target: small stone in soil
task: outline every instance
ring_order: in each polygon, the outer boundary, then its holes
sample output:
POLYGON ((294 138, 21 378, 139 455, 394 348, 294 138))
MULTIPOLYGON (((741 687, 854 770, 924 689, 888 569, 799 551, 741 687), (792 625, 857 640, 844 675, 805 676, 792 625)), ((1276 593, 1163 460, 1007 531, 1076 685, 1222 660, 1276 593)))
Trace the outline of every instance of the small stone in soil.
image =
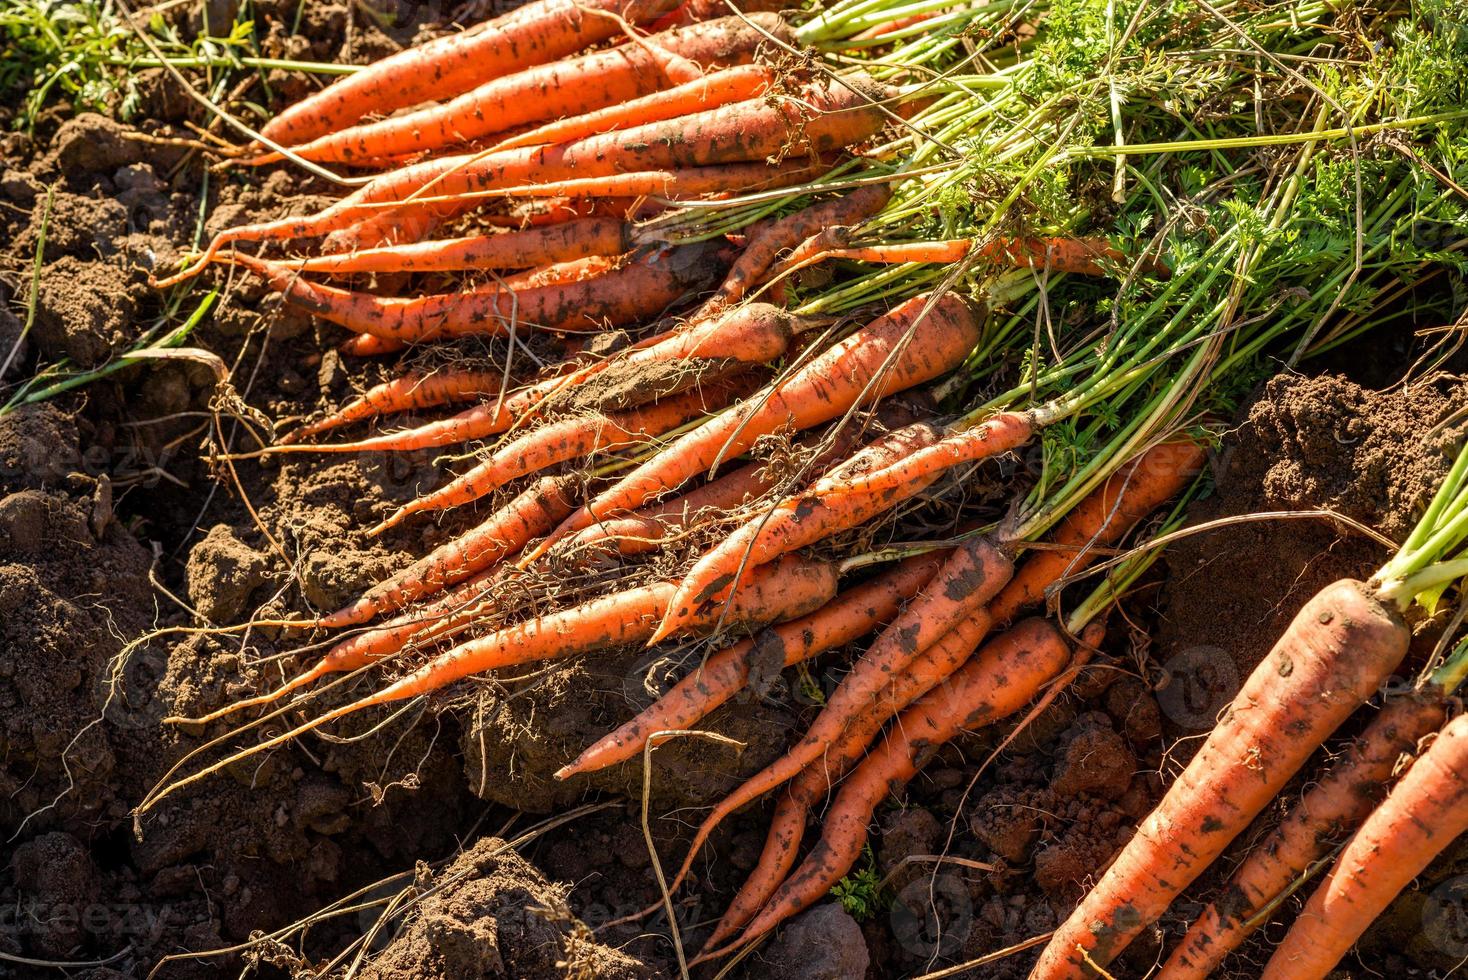
POLYGON ((788 923, 771 945, 766 957, 769 972, 764 974, 790 980, 862 980, 870 963, 870 955, 860 926, 838 903, 826 903, 809 910, 788 923))

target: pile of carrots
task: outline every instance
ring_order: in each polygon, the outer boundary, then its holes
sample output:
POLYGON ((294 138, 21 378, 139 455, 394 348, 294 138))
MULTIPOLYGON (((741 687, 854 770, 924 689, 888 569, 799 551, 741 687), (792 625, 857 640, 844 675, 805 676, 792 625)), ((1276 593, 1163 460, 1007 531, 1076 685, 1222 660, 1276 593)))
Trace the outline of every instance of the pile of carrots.
MULTIPOLYGON (((249 456, 415 450, 484 442, 471 466, 362 531, 373 536, 428 514, 487 503, 480 522, 336 611, 267 625, 351 632, 274 689, 174 723, 206 724, 251 708, 273 719, 335 685, 326 678, 406 662, 391 682, 154 789, 137 813, 221 768, 356 713, 428 695, 472 675, 622 648, 698 639, 706 655, 672 690, 569 761, 555 776, 565 780, 643 756, 656 732, 689 729, 748 685, 756 653, 790 667, 863 641, 844 679, 787 752, 720 802, 701 824, 670 888, 681 888, 701 847, 724 818, 766 795, 775 799, 767 843, 756 867, 705 943, 701 961, 742 949, 827 894, 858 860, 874 811, 955 735, 1044 707, 1099 649, 1108 612, 1160 553, 1145 543, 1160 514, 1174 528, 1222 426, 1217 420, 1260 352, 1309 324, 1251 309, 1235 320, 1261 251, 1230 229, 1201 249, 1202 287, 1170 277, 1174 260, 1073 231, 1077 220, 885 242, 871 233, 914 212, 937 218, 921 148, 905 161, 894 151, 915 119, 958 126, 933 84, 894 78, 890 63, 813 59, 783 14, 693 0, 537 0, 473 29, 410 49, 335 82, 277 116, 224 163, 235 168, 306 162, 370 173, 341 179, 355 189, 321 211, 226 229, 162 287, 225 263, 257 276, 288 303, 347 329, 346 352, 370 357, 474 335, 515 351, 530 334, 560 358, 519 384, 495 364, 398 375, 249 456), (1102 338, 1083 323, 1050 328, 1061 357, 1002 395, 955 411, 951 392, 1030 351, 995 310, 1037 311, 1048 276, 1157 282, 1157 298, 1102 338), (1045 457, 1042 478, 1015 480, 978 520, 949 520, 951 534, 882 547, 910 509, 962 498, 967 473, 1028 445, 1045 457), (454 405, 456 415, 351 441, 325 441, 339 428, 454 405), (1055 597, 1102 558, 1135 545, 1066 616, 1052 615, 1055 597), (593 568, 615 570, 587 590, 546 591, 530 609, 510 598, 593 568), (828 304, 791 299, 816 264, 838 279, 828 304), (659 220, 702 214, 719 233, 661 237, 659 220), (800 860, 807 817, 830 795, 819 838, 800 860), (407 296, 374 292, 375 277, 395 273, 415 286, 407 296), (615 330, 621 346, 590 355, 586 336, 615 330), (1239 283, 1215 303, 1201 291, 1230 274, 1239 283), (1092 449, 1050 453, 1061 430, 1092 449)), ((1035 977, 1096 976, 1217 858, 1406 655, 1405 610, 1432 602, 1465 571, 1456 555, 1468 532, 1468 464, 1461 459, 1403 551, 1368 583, 1340 583, 1316 596, 1246 684, 1190 766, 1042 954, 1035 977)), ((1209 908, 1163 968, 1163 977, 1207 976, 1327 854, 1331 836, 1355 831, 1270 964, 1270 977, 1323 976, 1410 877, 1467 827, 1463 718, 1444 723, 1468 656, 1463 647, 1426 669, 1414 695, 1389 705, 1238 871, 1227 898, 1209 908), (1380 804, 1373 794, 1432 733, 1439 734, 1380 804)), ((958 16, 994 16, 962 3, 870 22, 880 4, 852 0, 846 37, 816 17, 817 34, 843 52, 876 50, 958 16)), ((1293 206, 1299 187, 1284 181, 1260 199, 1264 214, 1293 206)), ((968 180, 961 158, 944 179, 968 180)))

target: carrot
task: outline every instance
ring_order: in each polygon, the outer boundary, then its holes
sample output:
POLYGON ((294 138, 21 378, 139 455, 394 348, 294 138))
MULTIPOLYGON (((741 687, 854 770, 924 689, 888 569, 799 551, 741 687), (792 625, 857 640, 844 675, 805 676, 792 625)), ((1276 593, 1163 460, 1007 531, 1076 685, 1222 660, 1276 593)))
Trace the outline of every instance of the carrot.
MULTIPOLYGON (((526 199, 511 207, 510 219, 522 227, 543 226, 580 218, 608 216, 624 221, 647 219, 666 209, 667 204, 642 198, 565 197, 546 200, 526 199)), ((766 164, 759 175, 738 165, 728 165, 722 187, 701 196, 708 200, 723 199, 733 194, 773 189, 799 184, 828 172, 833 165, 833 160, 821 157, 791 159, 774 166, 766 164)), ((684 168, 675 179, 680 193, 685 199, 694 196, 689 189, 701 185, 714 186, 718 178, 712 171, 720 168, 684 168), (695 171, 707 172, 707 176, 698 176, 695 171)), ((650 236, 649 243, 656 243, 657 239, 650 236)))
MULTIPOLYGON (((566 557, 608 542, 623 556, 642 554, 656 549, 662 540, 680 529, 696 526, 706 520, 717 520, 744 507, 778 485, 780 478, 773 467, 760 460, 728 472, 691 491, 639 510, 626 517, 599 522, 561 541, 556 550, 566 557)), ((818 473, 845 456, 855 442, 856 434, 852 427, 843 426, 819 439, 811 438, 800 440, 796 445, 819 450, 801 467, 808 472, 818 473)))
MULTIPOLYGON (((293 152, 310 160, 362 166, 381 163, 390 158, 461 144, 547 120, 575 120, 606 108, 640 101, 662 90, 666 76, 663 63, 669 55, 704 70, 747 64, 765 38, 757 29, 732 16, 712 22, 667 32, 656 39, 662 54, 637 43, 625 44, 565 60, 539 65, 491 80, 442 103, 338 131, 293 148, 293 152)), ((791 30, 778 15, 760 14, 756 24, 788 40, 791 30)), ((279 161, 280 154, 267 153, 245 162, 257 165, 279 161)))
POLYGON ((1361 823, 1380 800, 1401 757, 1413 751, 1420 740, 1443 725, 1445 703, 1439 692, 1390 697, 1372 722, 1324 777, 1316 781, 1268 838, 1254 845, 1221 894, 1196 920, 1159 973, 1159 980, 1208 977, 1267 917, 1267 910, 1317 861, 1327 853, 1333 840, 1361 823))
POLYGON ((656 32, 676 26, 698 23, 726 15, 733 8, 752 18, 763 12, 775 12, 792 7, 786 0, 744 0, 738 3, 732 3, 728 0, 686 0, 680 5, 654 22, 652 27, 656 32))
POLYGON ((1432 743, 1346 845, 1266 965, 1261 980, 1312 980, 1326 977, 1366 929, 1429 863, 1468 829, 1468 715, 1460 715, 1445 726, 1432 743))
MULTIPOLYGON (((692 608, 710 588, 723 588, 741 568, 753 566, 819 541, 841 530, 849 529, 887 510, 935 482, 943 470, 935 467, 920 471, 911 481, 897 487, 883 486, 872 492, 847 492, 846 487, 868 481, 871 470, 887 471, 906 463, 909 457, 892 462, 887 467, 840 468, 820 479, 808 492, 787 498, 765 512, 754 517, 700 558, 685 577, 666 626, 672 629, 681 610, 692 608)), ((1027 435, 1028 428, 1017 426, 999 430, 999 437, 1027 435)), ((936 446, 920 447, 911 456, 933 451, 936 446)), ((998 439, 987 444, 991 451, 997 448, 998 439)))
POLYGON ((799 158, 774 168, 765 160, 623 173, 614 175, 564 179, 548 182, 508 186, 480 192, 465 192, 440 199, 430 193, 414 200, 420 203, 468 200, 479 198, 633 198, 650 195, 676 200, 686 200, 709 195, 720 196, 780 186, 818 175, 829 168, 823 161, 799 158))
POLYGON ((967 303, 949 294, 930 304, 928 296, 915 297, 837 343, 767 391, 684 436, 613 485, 567 519, 529 558, 539 557, 555 541, 614 514, 629 511, 657 495, 675 489, 689 478, 749 449, 759 437, 786 428, 800 430, 832 420, 854 408, 940 376, 958 366, 979 338, 979 323, 967 303))
POLYGON ((440 370, 426 375, 416 372, 378 384, 321 420, 301 427, 283 437, 279 444, 289 444, 339 427, 385 414, 425 408, 481 398, 498 392, 503 382, 503 372, 465 369, 440 370))
MULTIPOLYGON (((962 542, 935 577, 934 588, 883 633, 869 655, 880 660, 876 650, 885 646, 883 641, 900 642, 913 657, 971 612, 989 601, 1012 575, 1012 554, 998 548, 985 537, 973 537, 962 542)), ((729 550, 722 543, 706 555, 682 581, 664 619, 648 643, 653 644, 683 628, 714 595, 742 587, 748 575, 740 569, 764 563, 742 543, 729 550), (730 561, 710 563, 704 560, 711 556, 730 561)), ((758 527, 761 518, 757 516, 741 528, 758 527)), ((737 533, 724 542, 741 538, 737 533)))
MULTIPOLYGON (((721 198, 734 194, 787 186, 814 177, 831 169, 822 158, 797 158, 773 167, 766 161, 741 162, 663 170, 642 171, 590 177, 569 177, 536 184, 516 184, 485 190, 460 190, 440 195, 427 190, 417 193, 400 206, 377 206, 378 214, 326 235, 321 250, 332 255, 382 246, 384 242, 400 244, 417 242, 425 238, 428 231, 452 217, 472 210, 485 200, 520 199, 531 202, 539 197, 567 203, 589 202, 572 210, 561 204, 561 221, 577 216, 611 216, 622 222, 649 217, 671 202, 702 198, 721 198), (648 196, 659 199, 658 204, 645 201, 648 196)), ((556 221, 542 220, 540 224, 552 224, 556 221)))
POLYGON ((864 185, 847 195, 807 207, 795 213, 756 227, 750 231, 743 251, 716 293, 705 305, 703 313, 737 302, 759 282, 782 251, 792 248, 829 225, 855 223, 881 210, 891 198, 890 184, 864 185))
MULTIPOLYGON (((1028 556, 984 609, 966 598, 945 596, 934 603, 939 614, 929 621, 923 608, 916 603, 888 627, 837 688, 799 743, 720 802, 700 824, 671 889, 681 884, 702 844, 722 819, 799 772, 851 728, 865 723, 873 733, 888 716, 924 689, 908 687, 913 665, 922 659, 920 675, 936 682, 958 670, 994 625, 1006 626, 1022 609, 1043 599, 1045 588, 1061 576, 1084 567, 1094 558, 1096 548, 1117 542, 1146 514, 1177 493, 1200 467, 1204 450, 1195 440, 1160 444, 1126 465, 1072 510, 1050 537, 1062 550, 1045 550, 1028 556), (968 610, 954 621, 953 609, 968 610)), ((991 561, 996 570, 1008 563, 1009 542, 991 561)), ((971 561, 983 552, 970 552, 971 561)))
POLYGON ((659 43, 659 39, 644 36, 625 19, 611 11, 596 11, 596 15, 610 19, 618 25, 629 43, 641 49, 650 56, 663 78, 677 86, 697 79, 705 73, 704 68, 659 43))
MULTIPOLYGON (((383 703, 438 689, 471 674, 544 659, 556 659, 642 641, 649 633, 672 591, 669 582, 632 589, 509 627, 451 650, 370 698, 372 703, 383 703)), ((797 618, 827 603, 835 595, 837 572, 833 565, 793 557, 766 569, 748 597, 731 596, 723 609, 713 612, 697 625, 704 628, 715 625, 723 613, 725 625, 776 621, 797 618)))
POLYGON ((241 710, 270 704, 330 674, 352 671, 399 653, 413 640, 422 645, 460 633, 497 609, 492 587, 501 569, 494 568, 479 573, 425 605, 400 614, 384 623, 341 640, 311 666, 269 692, 230 703, 208 714, 193 718, 173 717, 164 719, 165 723, 205 724, 241 710))
POLYGON ((652 216, 666 208, 662 205, 640 198, 581 198, 529 199, 513 204, 508 215, 520 228, 544 227, 584 218, 607 217, 622 221, 640 220, 652 216))
POLYGON ((1323 589, 1304 606, 1280 640, 1252 674, 1194 758, 1099 882, 1052 937, 1032 975, 1036 978, 1081 977, 1111 962, 1138 933, 1164 913, 1174 897, 1190 884, 1277 794, 1315 748, 1370 695, 1404 656, 1411 634, 1395 607, 1380 601, 1365 584, 1344 579, 1323 589))
MULTIPOLYGON (((807 240, 771 271, 769 278, 775 279, 822 261, 842 259, 878 264, 927 263, 956 263, 968 257, 973 247, 973 239, 854 246, 850 244, 851 227, 835 226, 820 231, 807 240)), ((1100 277, 1108 271, 1101 258, 1113 263, 1125 260, 1125 255, 1102 239, 1054 238, 1000 238, 982 245, 979 250, 980 257, 995 264, 1016 268, 1037 268, 1055 272, 1100 277)))
POLYGON ((352 356, 364 357, 381 356, 401 352, 409 347, 406 342, 373 336, 368 334, 357 334, 340 345, 338 349, 343 353, 352 356))
MULTIPOLYGON (((324 256, 414 244, 430 240, 437 231, 462 215, 472 211, 482 203, 474 198, 420 205, 413 208, 389 207, 375 207, 356 217, 349 216, 322 238, 318 250, 324 256)), ((197 266, 160 282, 165 284, 188 276, 198 271, 197 266)))
MULTIPOLYGON (((227 765, 279 745, 330 722, 364 709, 431 693, 473 674, 546 659, 560 659, 609 647, 640 642, 654 626, 672 589, 671 583, 658 583, 591 600, 578 606, 518 623, 445 651, 411 673, 380 690, 241 751, 223 761, 161 789, 139 804, 138 814, 145 812, 166 796, 227 765)), ((722 614, 725 623, 754 624, 797 618, 825 604, 835 595, 838 573, 835 565, 792 557, 772 565, 744 597, 732 596, 722 614)), ((701 627, 716 626, 720 616, 711 616, 701 627)))
POLYGON ((673 394, 733 371, 778 360, 790 342, 792 321, 781 309, 765 304, 745 304, 721 318, 701 322, 688 329, 660 335, 609 360, 578 368, 522 388, 502 398, 492 398, 449 418, 348 443, 323 444, 281 443, 262 452, 297 452, 409 451, 470 441, 503 432, 542 414, 551 398, 561 395, 615 363, 634 370, 646 365, 682 361, 689 362, 689 370, 673 380, 642 392, 648 400, 673 394))
POLYGON ((751 941, 820 899, 853 866, 865 843, 872 814, 885 797, 900 790, 933 756, 937 748, 962 731, 991 724, 1021 709, 1043 685, 1061 672, 1071 657, 1071 647, 1057 628, 1041 618, 1027 619, 993 640, 945 685, 909 707, 896 721, 879 747, 846 778, 825 816, 821 838, 798 870, 785 882, 740 935, 739 945, 751 941))
MULTIPOLYGON (((517 390, 501 399, 493 389, 480 404, 448 418, 347 443, 317 443, 281 442, 260 452, 267 454, 285 452, 329 452, 410 451, 465 442, 506 431, 535 414, 542 403, 562 389, 565 383, 564 377, 553 377, 517 390)), ((496 376, 491 383, 497 388, 503 377, 496 376)))
POLYGON ((496 151, 569 141, 645 123, 669 119, 757 97, 765 93, 775 81, 774 71, 762 65, 750 64, 723 69, 667 90, 547 124, 501 141, 494 146, 496 151))
POLYGON ((822 794, 830 790, 821 770, 811 767, 801 773, 780 796, 771 817, 765 843, 753 869, 704 943, 704 949, 714 949, 725 939, 733 935, 754 916, 776 891, 795 865, 810 811, 822 794))
POLYGON ((283 265, 236 253, 233 260, 255 272, 292 304, 353 331, 393 341, 420 342, 454 336, 505 336, 515 322, 547 330, 583 331, 630 323, 656 315, 709 282, 721 263, 717 252, 705 246, 686 246, 667 253, 649 256, 600 277, 512 291, 495 282, 454 293, 434 294, 406 299, 350 291, 305 280, 283 265))
POLYGON ((582 752, 575 760, 555 773, 557 780, 605 768, 639 755, 648 735, 656 731, 686 729, 731 698, 749 682, 751 654, 758 653, 765 659, 778 652, 785 668, 855 640, 895 616, 902 603, 924 586, 937 570, 943 553, 935 553, 908 559, 894 569, 841 593, 830 603, 804 617, 771 628, 713 654, 650 707, 582 752))
POLYGON ((822 481, 808 491, 812 497, 828 495, 891 494, 894 504, 927 486, 941 474, 957 466, 980 461, 1007 452, 1029 441, 1046 424, 1036 411, 1001 412, 975 427, 951 433, 935 444, 923 448, 881 470, 867 473, 857 478, 840 481, 822 481))
POLYGON ((284 262, 295 272, 340 275, 374 272, 437 272, 476 269, 510 269, 535 267, 595 256, 619 255, 630 249, 625 223, 605 218, 594 218, 521 231, 420 242, 366 249, 351 253, 326 255, 284 262))
POLYGON ((438 39, 399 52, 335 82, 283 111, 262 129, 262 135, 276 143, 294 147, 350 125, 367 116, 453 96, 498 77, 556 60, 616 35, 617 23, 588 13, 592 10, 626 11, 629 19, 640 23, 658 18, 673 5, 667 0, 640 0, 628 6, 620 0, 535 0, 529 4, 462 33, 438 39))
POLYGON ((660 403, 609 415, 577 416, 555 421, 528 432, 491 453, 488 458, 439 489, 407 503, 366 533, 373 537, 418 512, 462 505, 485 495, 515 479, 576 458, 641 443, 723 404, 742 389, 738 382, 719 384, 684 393, 660 403))
POLYGON ((549 531, 571 508, 570 487, 564 477, 546 477, 538 480, 472 530, 449 542, 368 590, 362 597, 311 625, 332 628, 361 623, 385 612, 392 611, 463 580, 517 552, 532 539, 549 531))
POLYGON ((754 99, 715 109, 552 146, 436 158, 389 172, 316 214, 236 227, 217 234, 194 266, 154 284, 168 286, 197 273, 224 248, 245 241, 278 241, 326 235, 364 218, 400 223, 418 210, 438 205, 411 205, 409 197, 431 194, 440 198, 519 185, 680 168, 754 162, 773 156, 817 156, 849 147, 879 132, 886 118, 876 104, 894 94, 886 86, 847 77, 840 83, 816 82, 790 96, 754 99))

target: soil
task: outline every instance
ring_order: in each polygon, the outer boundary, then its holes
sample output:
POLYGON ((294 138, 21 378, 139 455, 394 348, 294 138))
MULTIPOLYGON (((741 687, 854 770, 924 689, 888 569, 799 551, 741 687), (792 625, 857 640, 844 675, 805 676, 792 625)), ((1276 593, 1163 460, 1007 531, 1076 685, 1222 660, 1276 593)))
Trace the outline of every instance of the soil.
MULTIPOLYGON (((107 961, 89 977, 143 976, 168 954, 209 954, 305 919, 360 890, 379 902, 405 894, 379 928, 376 910, 327 918, 238 952, 169 960, 161 978, 235 975, 248 963, 265 976, 307 975, 364 936, 365 977, 676 977, 666 918, 598 929, 660 897, 639 811, 646 785, 650 833, 662 868, 679 861, 703 807, 775 756, 815 713, 814 692, 835 686, 851 651, 840 651, 720 708, 701 726, 740 742, 739 748, 693 736, 662 744, 647 775, 640 760, 560 784, 550 774, 697 664, 710 645, 585 657, 513 676, 464 683, 432 701, 369 715, 228 769, 169 798, 134 824, 131 811, 178 760, 228 730, 163 724, 275 686, 308 658, 296 633, 272 629, 209 633, 199 627, 333 609, 485 515, 494 502, 367 539, 362 529, 445 477, 432 452, 211 463, 205 441, 249 450, 272 424, 311 415, 380 379, 389 366, 339 356, 340 332, 284 309, 255 284, 218 278, 225 301, 189 342, 223 356, 237 400, 218 398, 207 363, 146 363, 0 419, 0 832, 1 977, 55 976, 18 960, 107 961)), ((1164 566, 1114 620, 1101 658, 989 766, 982 765, 1008 728, 965 736, 943 748, 907 790, 882 808, 864 865, 884 886, 859 921, 827 901, 745 960, 737 976, 812 978, 902 977, 1010 947, 1053 928, 1155 800, 1231 691, 1309 595, 1332 578, 1369 575, 1388 551, 1345 522, 1319 517, 1253 521, 1203 532, 1169 550, 1164 566)), ((181 148, 127 139, 127 132, 186 136, 182 121, 206 122, 163 75, 141 76, 142 113, 130 124, 57 110, 30 136, 0 141, 0 353, 19 332, 33 255, 45 232, 34 327, 7 381, 63 357, 98 366, 150 330, 168 301, 146 284, 195 234, 203 205, 203 232, 308 206, 328 188, 283 170, 213 179, 202 203, 200 162, 181 148)), ((1461 434, 1468 384, 1450 376, 1399 384, 1418 352, 1409 340, 1367 340, 1307 374, 1282 376, 1255 393, 1212 458, 1217 488, 1189 512, 1192 525, 1263 511, 1329 509, 1394 540, 1406 533, 1461 434)), ((1342 977, 1447 970, 1460 958, 1439 915, 1468 867, 1468 844, 1441 859, 1374 929, 1342 977)), ((404 4, 404 25, 386 34, 350 4, 310 3, 295 34, 290 0, 256 3, 264 54, 321 60, 368 60, 428 30, 444 11, 404 4)), ((769 809, 755 805, 726 822, 675 903, 683 943, 694 949, 759 854, 769 809)), ((969 477, 962 511, 928 504, 903 515, 906 528, 946 534, 961 517, 999 513, 1010 469, 969 477)), ((1116 976, 1140 976, 1187 920, 1183 908, 1133 945, 1116 976)), ((1035 952, 1002 958, 974 976, 1024 977, 1035 952)), ((1229 976, 1257 976, 1263 945, 1246 947, 1229 965, 1229 976)), ((268 79, 277 102, 300 96, 307 82, 276 71, 268 79)), ((604 378, 610 396, 679 378, 604 378)), ((558 587, 597 590, 619 571, 611 565, 558 587)), ((439 358, 504 356, 466 342, 439 358)), ((273 733, 306 717, 295 709, 265 726, 273 733)), ((345 703, 350 684, 321 700, 345 703)))

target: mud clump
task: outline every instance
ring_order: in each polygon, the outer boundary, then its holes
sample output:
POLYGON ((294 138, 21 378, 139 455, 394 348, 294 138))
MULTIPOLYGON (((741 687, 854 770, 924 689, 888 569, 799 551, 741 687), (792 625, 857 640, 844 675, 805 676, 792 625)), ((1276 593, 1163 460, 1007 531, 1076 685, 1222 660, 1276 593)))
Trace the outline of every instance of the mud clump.
POLYGON ((1061 752, 1052 786, 1053 791, 1062 796, 1092 795, 1114 800, 1125 794, 1137 767, 1137 761, 1122 736, 1114 730, 1105 715, 1087 715, 1078 720, 1061 752))
POLYGON ((73 256, 64 256, 42 270, 34 331, 35 340, 41 352, 51 358, 69 358, 85 368, 95 366, 126 343, 145 285, 127 273, 98 262, 85 262, 73 256))
POLYGON ((54 136, 51 149, 42 164, 43 169, 74 173, 90 173, 113 170, 122 166, 139 163, 143 158, 143 145, 125 138, 126 129, 117 121, 96 113, 82 113, 62 123, 54 136))
POLYGON ((629 956, 595 941, 586 925, 574 917, 566 903, 567 887, 551 884, 502 840, 487 838, 479 841, 441 872, 417 884, 422 889, 435 889, 416 911, 413 920, 364 968, 363 980, 393 980, 409 976, 425 980, 459 980, 470 977, 501 980, 564 980, 568 977, 594 977, 600 980, 638 980, 649 973, 643 964, 629 956))
POLYGON ((194 606, 206 619, 221 623, 235 622, 251 605, 251 598, 257 590, 271 581, 269 562, 265 556, 242 543, 228 525, 216 524, 191 552, 188 559, 186 575, 190 600, 194 606))
POLYGON ((811 909, 789 923, 780 933, 765 956, 763 967, 770 971, 764 975, 791 980, 859 980, 866 976, 871 959, 860 925, 837 903, 828 902, 811 909))

